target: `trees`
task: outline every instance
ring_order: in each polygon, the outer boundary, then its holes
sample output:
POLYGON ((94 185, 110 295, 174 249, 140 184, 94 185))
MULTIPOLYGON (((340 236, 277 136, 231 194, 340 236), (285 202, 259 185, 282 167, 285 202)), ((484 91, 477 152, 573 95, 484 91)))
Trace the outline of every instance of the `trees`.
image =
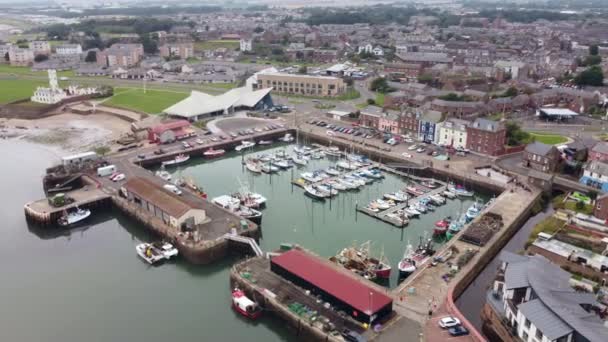
POLYGON ((386 93, 391 91, 392 90, 388 84, 386 78, 380 77, 378 77, 371 82, 370 86, 370 90, 382 93, 386 93))
POLYGON ((34 57, 34 61, 37 63, 39 63, 47 60, 50 58, 47 55, 43 54, 38 54, 34 57))
POLYGON ((527 132, 523 131, 519 125, 514 122, 510 121, 506 123, 506 127, 507 145, 512 146, 518 146, 523 144, 527 144, 533 142, 534 138, 527 132))
POLYGON ((298 71, 299 74, 307 74, 307 67, 305 66, 301 66, 298 71))
POLYGON ((588 68, 577 75, 574 79, 575 84, 582 86, 603 86, 604 77, 603 72, 600 66, 595 65, 588 68))
POLYGON ((262 26, 258 26, 254 28, 253 32, 256 33, 260 33, 264 32, 264 28, 260 27, 262 26))
POLYGON ((88 51, 86 56, 85 58, 85 62, 91 63, 93 62, 97 62, 97 56, 96 51, 88 51))
POLYGON ((518 91, 517 88, 513 87, 509 87, 507 90, 500 95, 498 96, 501 97, 513 97, 518 95, 518 91))
POLYGON ((598 45, 593 44, 595 45, 589 45, 589 55, 594 56, 598 56, 599 54, 599 49, 598 45))
POLYGON ((158 45, 156 41, 151 38, 149 34, 146 34, 141 36, 141 42, 143 46, 145 54, 146 53, 154 53, 158 52, 158 45))

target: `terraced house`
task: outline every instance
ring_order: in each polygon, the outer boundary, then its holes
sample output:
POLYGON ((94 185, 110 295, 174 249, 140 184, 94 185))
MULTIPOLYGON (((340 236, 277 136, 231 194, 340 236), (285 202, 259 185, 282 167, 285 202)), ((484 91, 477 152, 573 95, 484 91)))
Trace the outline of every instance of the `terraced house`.
POLYGON ((258 75, 258 89, 267 88, 273 88, 273 91, 277 93, 298 94, 312 96, 331 97, 335 97, 344 93, 346 89, 346 85, 341 78, 325 76, 319 76, 301 75, 281 73, 274 73, 270 74, 262 74, 258 75))

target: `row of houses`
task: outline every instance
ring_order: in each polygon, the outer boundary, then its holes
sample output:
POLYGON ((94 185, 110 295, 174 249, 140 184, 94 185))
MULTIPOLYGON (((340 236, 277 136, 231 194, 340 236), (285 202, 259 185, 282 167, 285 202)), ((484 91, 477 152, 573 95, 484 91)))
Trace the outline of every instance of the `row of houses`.
POLYGON ((383 111, 376 107, 367 107, 361 111, 359 118, 360 125, 393 134, 408 134, 416 136, 419 141, 459 149, 468 149, 474 152, 489 155, 500 155, 505 151, 506 139, 506 128, 504 123, 483 118, 478 118, 472 121, 456 118, 448 118, 444 113, 431 109, 411 109, 405 112, 383 111))

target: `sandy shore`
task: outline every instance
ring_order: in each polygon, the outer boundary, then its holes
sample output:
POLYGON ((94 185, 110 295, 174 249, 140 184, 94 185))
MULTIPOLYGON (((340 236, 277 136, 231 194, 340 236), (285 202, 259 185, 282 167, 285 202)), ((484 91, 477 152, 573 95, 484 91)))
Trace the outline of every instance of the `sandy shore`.
POLYGON ((66 151, 86 151, 101 146, 109 146, 123 134, 130 131, 130 123, 113 116, 102 114, 84 116, 75 114, 62 114, 36 120, 8 119, 0 119, 0 137, 7 138, 19 138, 42 144, 57 146, 66 151))

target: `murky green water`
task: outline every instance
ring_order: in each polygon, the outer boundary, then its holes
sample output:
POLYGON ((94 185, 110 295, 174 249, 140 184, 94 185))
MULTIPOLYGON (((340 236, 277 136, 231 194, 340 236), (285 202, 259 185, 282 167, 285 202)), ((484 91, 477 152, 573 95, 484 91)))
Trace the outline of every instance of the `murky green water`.
MULTIPOLYGON (((245 321, 231 311, 229 305, 229 267, 236 259, 228 259, 212 266, 191 266, 180 260, 153 268, 139 260, 133 247, 140 241, 151 238, 143 229, 124 217, 97 213, 86 226, 68 232, 44 231, 28 226, 23 215, 23 203, 43 196, 41 181, 44 169, 58 161, 59 156, 42 147, 18 141, 0 141, 0 154, 3 158, 2 179, 3 204, 0 208, 3 232, 0 242, 0 270, 2 277, 0 284, 0 341, 146 341, 275 341, 296 339, 280 321, 266 317, 255 323, 245 321)), ((237 190, 239 177, 268 198, 268 207, 264 211, 262 248, 266 250, 276 249, 282 241, 298 243, 327 257, 354 241, 373 240, 377 252, 384 246, 385 253, 395 267, 400 258, 407 239, 414 241, 426 230, 431 231, 434 222, 446 215, 454 215, 461 208, 460 201, 453 201, 401 230, 354 211, 355 203, 364 204, 385 192, 397 190, 403 182, 393 175, 356 193, 340 194, 331 204, 315 202, 303 195, 303 190, 290 185, 291 171, 272 176, 254 176, 241 168, 239 155, 210 162, 190 163, 179 172, 193 176, 212 197, 237 190)), ((327 165, 328 161, 320 161, 308 168, 315 169, 327 165)), ((473 201, 469 200, 462 205, 465 209, 473 201)))

